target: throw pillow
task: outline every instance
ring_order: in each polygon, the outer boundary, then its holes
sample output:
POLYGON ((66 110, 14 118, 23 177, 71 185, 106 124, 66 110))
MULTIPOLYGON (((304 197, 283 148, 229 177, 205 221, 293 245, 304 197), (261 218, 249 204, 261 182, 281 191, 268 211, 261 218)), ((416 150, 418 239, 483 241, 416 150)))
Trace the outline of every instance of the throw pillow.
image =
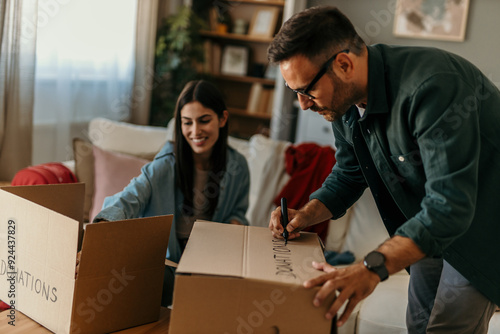
POLYGON ((108 151, 101 149, 93 145, 94 165, 94 192, 91 211, 89 215, 90 221, 100 212, 105 198, 119 192, 130 183, 131 179, 140 175, 142 166, 149 162, 148 160, 125 154, 108 151))
POLYGON ((105 150, 128 154, 146 159, 152 160, 168 140, 172 140, 173 136, 175 123, 173 118, 169 123, 168 127, 137 125, 119 121, 115 121, 103 118, 95 118, 89 124, 88 136, 93 145, 105 150))

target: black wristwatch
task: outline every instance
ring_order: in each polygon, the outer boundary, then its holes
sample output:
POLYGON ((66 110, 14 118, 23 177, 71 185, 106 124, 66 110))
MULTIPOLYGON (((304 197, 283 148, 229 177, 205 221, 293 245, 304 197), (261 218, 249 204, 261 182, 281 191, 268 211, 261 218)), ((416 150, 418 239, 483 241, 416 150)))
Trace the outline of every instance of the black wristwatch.
POLYGON ((387 279, 389 275, 387 269, 385 265, 385 256, 381 253, 377 251, 373 251, 369 253, 368 253, 364 259, 364 264, 366 268, 376 273, 380 278, 381 282, 387 279))

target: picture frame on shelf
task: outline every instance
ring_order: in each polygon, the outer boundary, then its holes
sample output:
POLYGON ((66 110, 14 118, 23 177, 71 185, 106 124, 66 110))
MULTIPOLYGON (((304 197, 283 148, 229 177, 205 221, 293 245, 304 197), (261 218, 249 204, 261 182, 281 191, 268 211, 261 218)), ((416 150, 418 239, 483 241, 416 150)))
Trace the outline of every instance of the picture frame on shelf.
POLYGON ((278 8, 272 7, 258 7, 255 11, 252 18, 249 29, 248 35, 258 37, 273 37, 280 12, 278 8))
POLYGON ((246 76, 248 71, 249 53, 248 47, 242 46, 235 46, 229 45, 224 48, 222 57, 221 70, 221 74, 225 75, 229 75, 246 76))
POLYGON ((421 0, 397 0, 393 31, 395 36, 402 37, 441 40, 462 42, 465 38, 466 26, 470 0, 449 0, 443 1, 421 0))

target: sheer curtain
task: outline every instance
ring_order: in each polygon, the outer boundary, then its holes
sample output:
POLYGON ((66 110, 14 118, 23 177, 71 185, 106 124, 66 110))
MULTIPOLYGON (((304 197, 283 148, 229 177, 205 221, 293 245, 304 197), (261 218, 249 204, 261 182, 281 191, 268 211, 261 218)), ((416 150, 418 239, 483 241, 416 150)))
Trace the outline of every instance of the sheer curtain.
POLYGON ((72 138, 77 137, 85 137, 88 122, 94 117, 104 117, 116 120, 128 120, 130 113, 130 101, 134 75, 134 55, 136 24, 137 0, 83 0, 61 1, 39 0, 35 82, 33 158, 33 164, 52 161, 64 161, 72 158, 72 138))
POLYGON ((135 124, 146 125, 149 123, 149 119, 151 98, 151 93, 155 83, 154 81, 155 77, 154 64, 156 40, 156 34, 160 5, 160 0, 150 0, 146 1, 138 1, 135 52, 136 64, 134 76, 134 85, 132 93, 130 122, 135 124))
POLYGON ((0 181, 10 181, 18 170, 27 166, 31 163, 32 142, 31 143, 33 104, 33 81, 35 57, 35 48, 37 17, 37 0, 0 0, 0 181))

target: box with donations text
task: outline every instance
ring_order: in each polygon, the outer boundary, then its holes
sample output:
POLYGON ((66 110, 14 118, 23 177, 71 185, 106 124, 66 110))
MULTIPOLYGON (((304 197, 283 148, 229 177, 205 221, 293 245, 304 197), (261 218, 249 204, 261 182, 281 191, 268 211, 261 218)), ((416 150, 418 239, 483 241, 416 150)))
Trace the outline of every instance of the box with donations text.
MULTIPOLYGON (((164 269, 164 261, 173 216, 165 216, 90 224, 86 226, 81 247, 81 256, 78 275, 75 279, 76 258, 83 229, 83 206, 84 184, 45 185, 9 187, 0 188, 0 299, 55 333, 106 333, 155 321, 159 318, 164 269)), ((15 326, 15 313, 8 310, 2 313, 10 317, 9 324, 15 326)))
POLYGON ((172 312, 169 333, 296 333, 328 333, 335 332, 335 324, 325 318, 327 305, 331 305, 332 299, 327 300, 322 307, 313 307, 313 298, 318 288, 307 289, 302 286, 304 281, 318 276, 322 273, 312 267, 312 261, 325 262, 321 243, 316 233, 302 233, 300 237, 285 244, 284 240, 274 239, 267 228, 251 226, 242 226, 201 221, 196 221, 185 250, 177 268, 172 312))

